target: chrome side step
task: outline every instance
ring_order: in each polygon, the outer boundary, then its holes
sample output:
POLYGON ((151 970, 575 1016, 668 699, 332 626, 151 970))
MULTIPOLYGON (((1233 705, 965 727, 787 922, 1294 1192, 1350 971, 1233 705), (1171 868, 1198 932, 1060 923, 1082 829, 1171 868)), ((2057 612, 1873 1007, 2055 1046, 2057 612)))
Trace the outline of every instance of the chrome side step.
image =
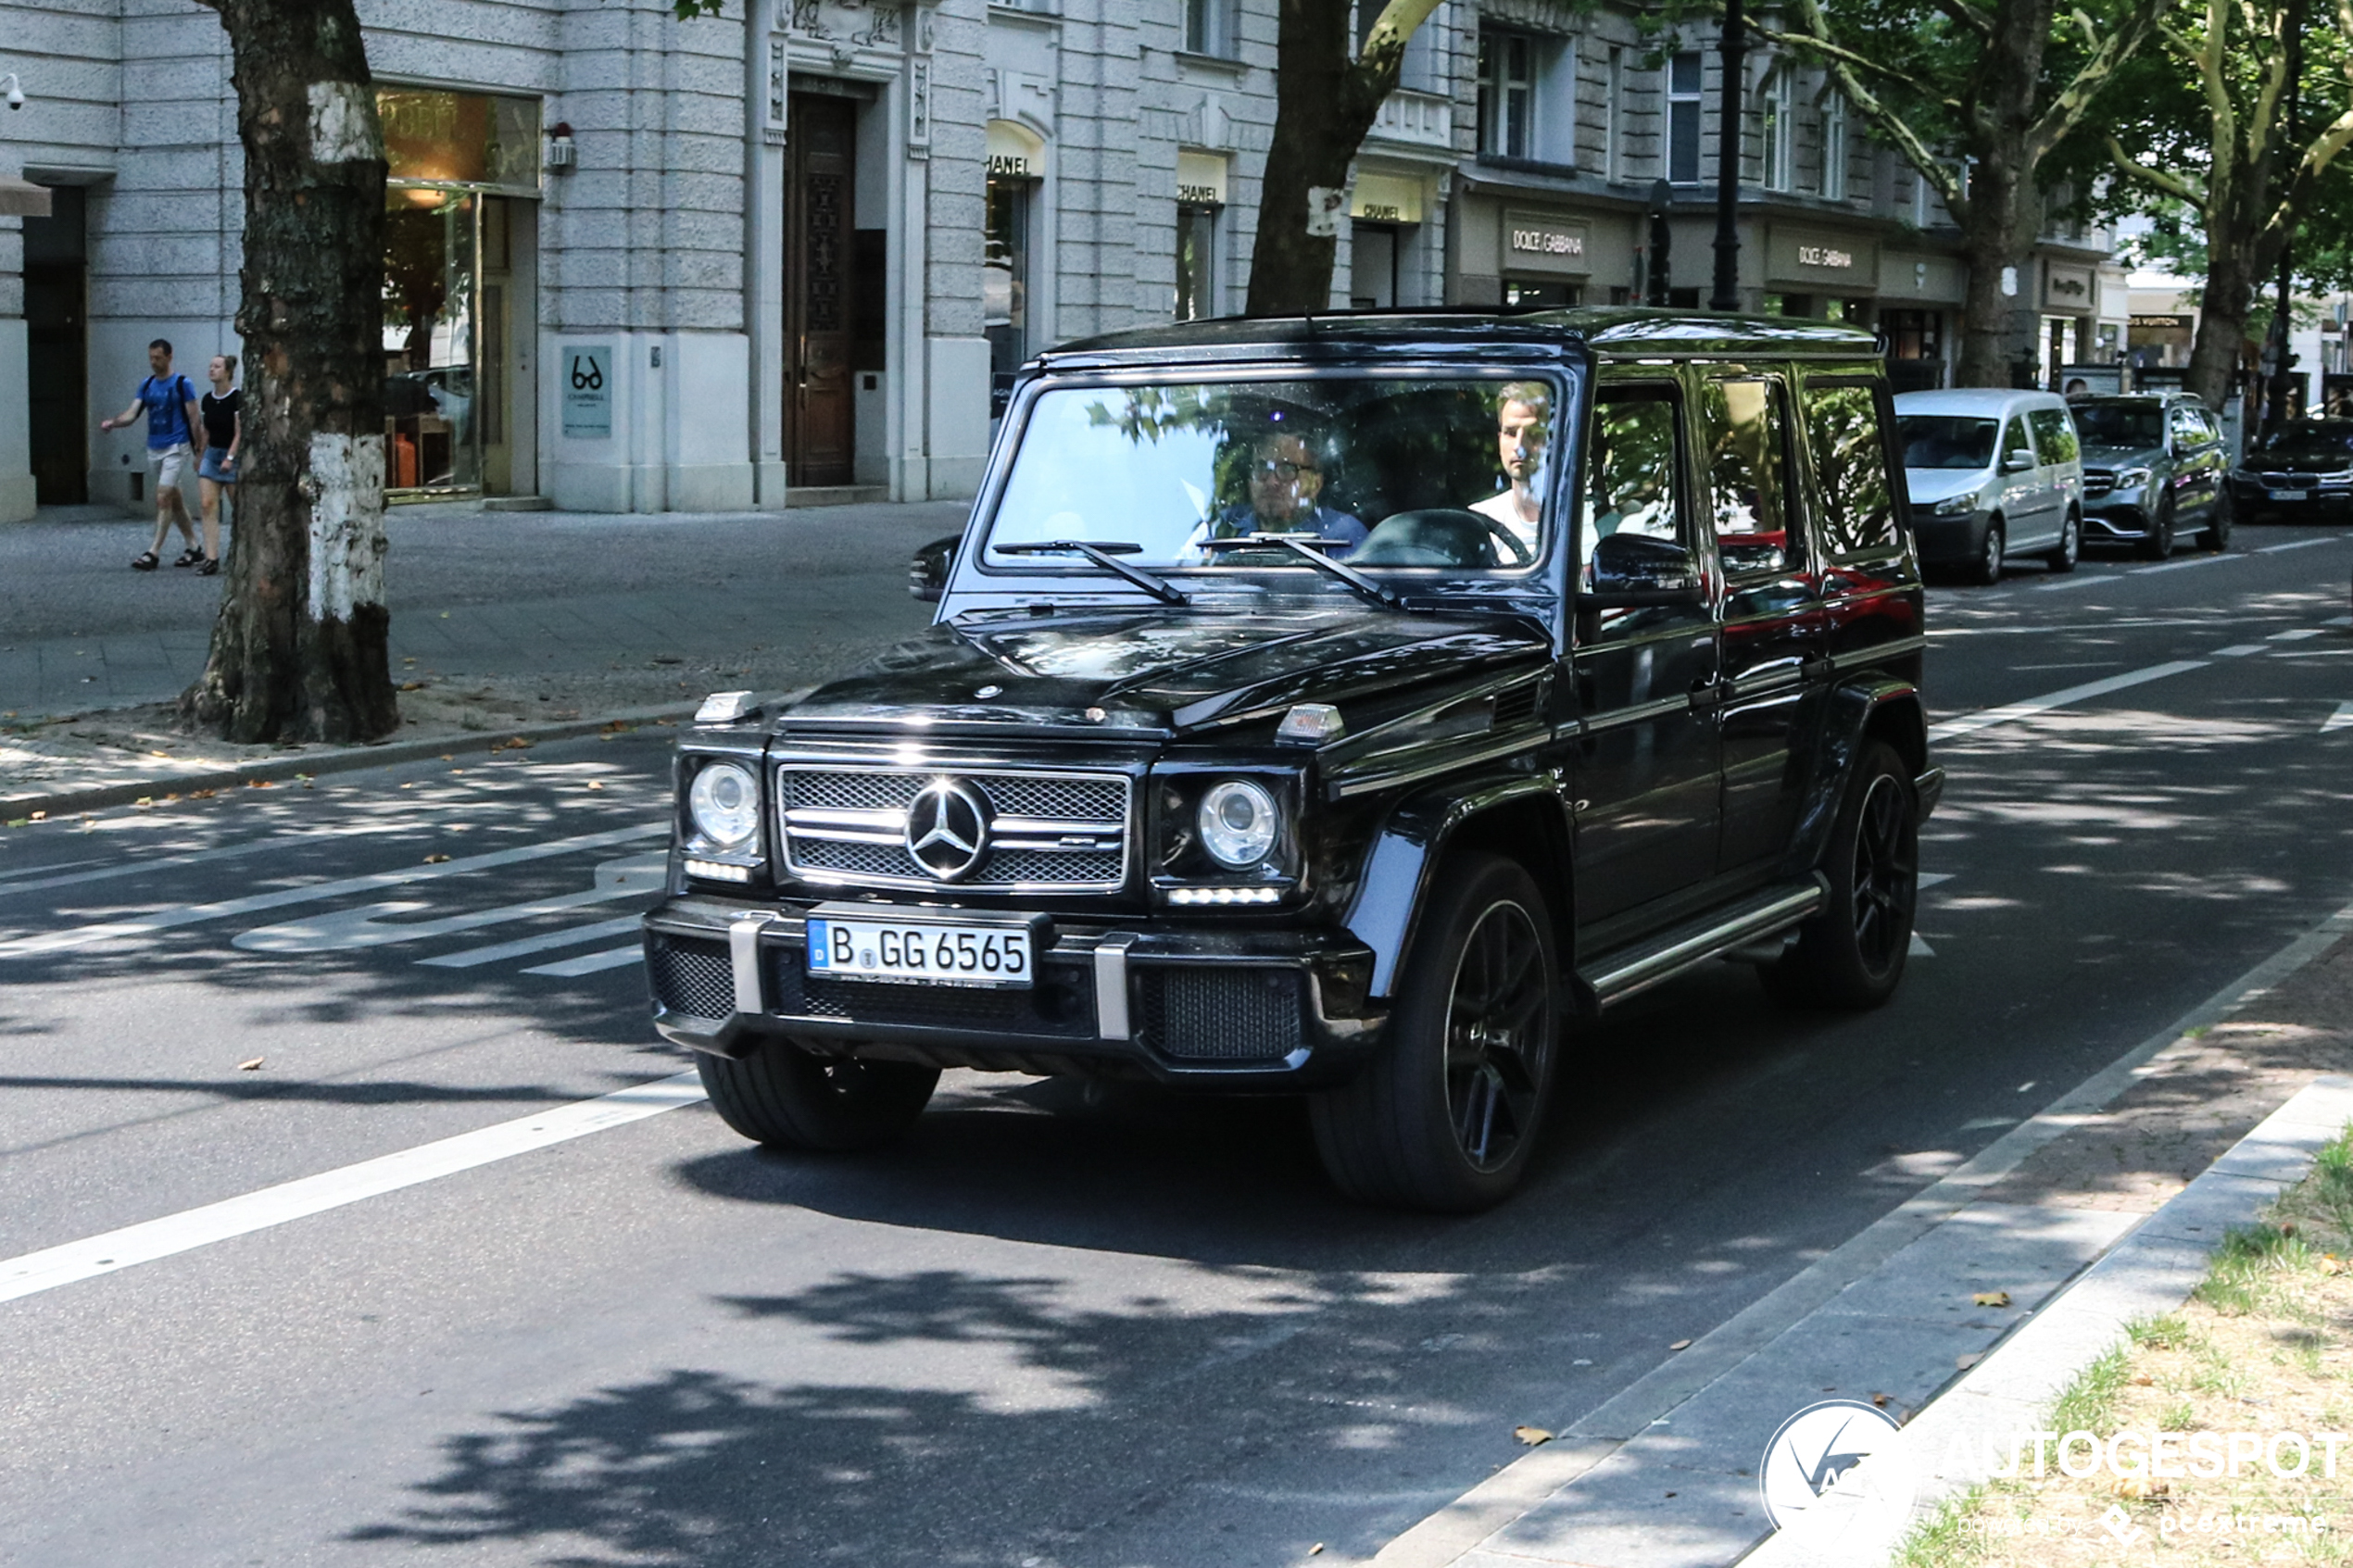
POLYGON ((1592 1007, 1598 1009, 1632 997, 1704 962, 1790 928, 1822 909, 1828 898, 1828 882, 1818 872, 1805 882, 1770 888, 1707 916, 1633 946, 1602 955, 1577 972, 1576 982, 1592 1007))

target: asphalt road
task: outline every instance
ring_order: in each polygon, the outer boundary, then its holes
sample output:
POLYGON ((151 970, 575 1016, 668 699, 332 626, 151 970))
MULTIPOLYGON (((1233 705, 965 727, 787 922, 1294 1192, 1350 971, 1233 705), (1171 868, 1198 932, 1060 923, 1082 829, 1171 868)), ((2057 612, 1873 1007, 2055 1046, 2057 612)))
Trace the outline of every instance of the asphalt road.
POLYGON ((754 1152, 698 1103, 549 1144, 575 1102, 673 1075, 687 1064, 650 1037, 626 932, 664 800, 660 733, 541 747, 496 763, 427 764, 0 834, 0 1298, 27 1254, 65 1248, 58 1283, 0 1303, 0 1562, 11 1564, 1002 1564, 1009 1568, 1221 1568, 1358 1558, 1517 1456, 1512 1426, 1572 1421, 2345 902, 2353 884, 2353 634, 2344 625, 2353 536, 2250 529, 2233 552, 1934 593, 1930 682, 1940 721, 2139 675, 1944 741, 1951 788, 1927 836, 1921 952, 1894 1003, 1865 1018, 1785 1013, 1730 965, 1652 992, 1584 1035, 1560 1128, 1524 1194, 1491 1216, 1446 1223, 1351 1209, 1324 1189, 1295 1105, 1204 1102, 954 1073, 910 1141, 885 1157, 809 1161, 754 1152), (509 1123, 446 1157, 448 1173, 350 1201, 381 1158, 509 1123), (202 1207, 317 1177, 276 1195, 204 1246, 202 1207), (74 1244, 156 1220, 111 1255, 74 1244))

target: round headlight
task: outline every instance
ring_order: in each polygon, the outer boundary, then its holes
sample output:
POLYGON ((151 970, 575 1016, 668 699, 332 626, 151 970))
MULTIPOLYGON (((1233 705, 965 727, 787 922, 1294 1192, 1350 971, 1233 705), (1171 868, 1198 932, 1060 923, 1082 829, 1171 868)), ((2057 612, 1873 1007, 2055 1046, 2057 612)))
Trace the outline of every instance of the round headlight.
POLYGON ((757 831, 759 791, 754 776, 741 765, 724 761, 707 764, 695 775, 688 793, 689 810, 697 833, 716 846, 736 846, 750 840, 757 831))
POLYGON ((1264 861, 1275 845, 1280 828, 1276 802, 1265 789, 1253 783, 1228 780, 1214 786, 1203 798, 1198 813, 1198 827, 1203 846, 1219 863, 1234 870, 1252 869, 1264 861))

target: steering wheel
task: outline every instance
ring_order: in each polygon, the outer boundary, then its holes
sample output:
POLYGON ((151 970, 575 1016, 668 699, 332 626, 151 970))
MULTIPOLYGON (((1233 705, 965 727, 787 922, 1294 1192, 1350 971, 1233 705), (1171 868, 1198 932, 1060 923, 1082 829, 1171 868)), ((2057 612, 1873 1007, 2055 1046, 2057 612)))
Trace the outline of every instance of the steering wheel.
POLYGON ((1470 510, 1467 514, 1478 520, 1491 536, 1509 552, 1508 566, 1515 568, 1526 566, 1533 562, 1534 556, 1513 532, 1487 514, 1470 510))

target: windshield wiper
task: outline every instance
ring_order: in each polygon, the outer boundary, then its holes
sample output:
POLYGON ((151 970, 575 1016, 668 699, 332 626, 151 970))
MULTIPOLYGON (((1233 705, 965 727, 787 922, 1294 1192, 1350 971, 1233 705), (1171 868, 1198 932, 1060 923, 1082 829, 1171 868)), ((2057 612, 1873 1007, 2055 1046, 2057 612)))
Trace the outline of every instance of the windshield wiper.
POLYGON ((1334 577, 1359 596, 1384 608, 1405 609, 1403 599, 1364 574, 1320 553, 1310 546, 1346 547, 1351 541, 1306 533, 1256 533, 1246 535, 1202 540, 1202 546, 1213 551, 1258 547, 1277 546, 1288 550, 1327 574, 1334 577))
POLYGON ((991 546, 997 554, 1014 556, 1068 552, 1078 553, 1095 564, 1118 576, 1166 604, 1183 606, 1190 604, 1189 596, 1165 581, 1116 558, 1118 555, 1141 553, 1142 546, 1137 543, 1114 541, 1095 543, 1069 540, 999 545, 991 546))

